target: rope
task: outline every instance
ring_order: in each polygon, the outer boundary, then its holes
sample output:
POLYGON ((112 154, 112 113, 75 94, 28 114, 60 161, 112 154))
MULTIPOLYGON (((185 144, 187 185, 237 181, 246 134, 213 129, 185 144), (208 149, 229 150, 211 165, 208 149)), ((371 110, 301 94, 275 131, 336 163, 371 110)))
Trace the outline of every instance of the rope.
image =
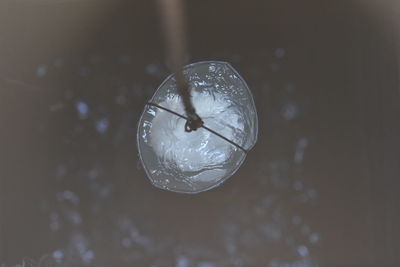
POLYGON ((186 55, 186 41, 185 34, 184 11, 182 0, 159 0, 160 9, 163 20, 163 24, 167 48, 167 53, 171 66, 171 68, 175 74, 177 88, 182 100, 187 117, 186 118, 185 131, 188 132, 194 131, 203 126, 203 120, 198 116, 192 103, 189 89, 185 78, 182 72, 184 59, 186 55))

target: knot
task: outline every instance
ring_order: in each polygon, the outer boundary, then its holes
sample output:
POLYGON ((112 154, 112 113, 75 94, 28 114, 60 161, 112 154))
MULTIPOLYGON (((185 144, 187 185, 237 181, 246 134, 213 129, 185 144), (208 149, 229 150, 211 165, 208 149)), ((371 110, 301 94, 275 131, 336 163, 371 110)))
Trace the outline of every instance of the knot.
POLYGON ((196 114, 191 114, 188 118, 185 124, 185 131, 188 132, 196 131, 197 129, 202 127, 204 123, 203 122, 201 118, 196 114))

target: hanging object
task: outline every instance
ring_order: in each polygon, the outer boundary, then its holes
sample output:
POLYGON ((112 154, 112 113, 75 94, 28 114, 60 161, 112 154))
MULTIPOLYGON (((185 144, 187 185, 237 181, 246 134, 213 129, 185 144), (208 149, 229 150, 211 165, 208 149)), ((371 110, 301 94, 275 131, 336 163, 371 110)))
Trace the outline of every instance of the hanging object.
POLYGON ((234 174, 243 162, 248 151, 255 145, 258 131, 258 123, 256 110, 251 92, 242 77, 226 62, 211 61, 209 62, 200 62, 185 66, 182 72, 186 80, 192 103, 203 123, 201 127, 194 130, 188 129, 188 120, 179 90, 177 88, 174 75, 169 76, 160 86, 145 107, 138 125, 137 142, 140 158, 149 179, 154 186, 171 191, 183 193, 196 193, 208 190, 219 185, 234 174))

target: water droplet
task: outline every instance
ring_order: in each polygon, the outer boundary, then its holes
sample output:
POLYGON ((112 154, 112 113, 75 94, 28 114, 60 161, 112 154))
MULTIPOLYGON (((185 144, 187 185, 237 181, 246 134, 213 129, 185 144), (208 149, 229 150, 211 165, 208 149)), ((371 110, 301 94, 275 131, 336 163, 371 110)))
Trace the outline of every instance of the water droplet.
POLYGON ((70 202, 75 205, 78 205, 80 201, 79 197, 73 192, 71 191, 65 190, 67 191, 59 192, 56 195, 58 200, 60 201, 64 201, 66 200, 70 202))
POLYGON ((311 235, 310 233, 309 239, 310 243, 315 244, 319 242, 320 238, 318 234, 316 233, 312 233, 311 235))
POLYGON ((119 59, 118 59, 121 64, 128 64, 132 61, 131 60, 129 55, 123 55, 119 56, 119 59))
POLYGON ((300 181, 295 181, 293 185, 294 189, 297 191, 301 191, 303 188, 304 187, 302 182, 300 181))
POLYGON ((274 53, 276 57, 280 58, 284 57, 286 52, 284 48, 276 48, 274 53))
POLYGON ((294 83, 290 82, 288 82, 286 88, 286 90, 290 93, 294 93, 296 89, 296 87, 294 83))
POLYGON ((157 73, 158 69, 158 66, 155 64, 148 64, 146 67, 146 72, 149 74, 153 74, 157 73))
POLYGON ((51 231, 54 232, 58 231, 60 228, 60 219, 58 214, 54 212, 53 212, 49 214, 50 219, 50 223, 49 226, 51 231))
POLYGON ((63 259, 64 255, 62 251, 61 250, 58 250, 54 251, 52 255, 54 259, 58 262, 59 262, 63 259))
POLYGON ((176 263, 176 267, 188 267, 189 265, 189 259, 183 256, 179 256, 181 257, 178 257, 176 263))
POLYGON ((82 256, 83 261, 87 264, 89 264, 94 258, 94 252, 90 250, 89 250, 85 252, 82 256))
POLYGON ((130 248, 132 244, 132 242, 130 238, 123 238, 121 242, 123 247, 128 248, 130 248))
POLYGON ((75 105, 76 109, 78 112, 79 119, 86 119, 88 118, 89 108, 89 107, 85 102, 81 101, 77 101, 75 105))
POLYGON ((304 224, 303 226, 302 224, 301 231, 302 233, 307 236, 308 235, 310 234, 311 230, 311 229, 308 225, 304 224))
POLYGON ((89 74, 89 69, 86 67, 80 67, 78 71, 79 75, 82 77, 87 77, 89 74))
POLYGON ((282 115, 284 119, 288 120, 292 120, 296 118, 297 118, 299 111, 297 104, 293 102, 288 102, 282 107, 281 111, 281 115, 282 115))
POLYGON ((91 55, 89 59, 89 63, 94 65, 99 63, 101 61, 101 57, 100 57, 96 55, 91 55))
POLYGON ((298 247, 297 250, 297 251, 299 254, 300 255, 304 257, 308 255, 309 253, 309 251, 307 247, 303 245, 302 245, 298 247))
POLYGON ((292 223, 295 225, 299 225, 300 224, 302 220, 300 216, 293 216, 292 219, 292 223))
POLYGON ((58 59, 55 59, 53 65, 55 66, 53 67, 59 68, 63 67, 65 62, 64 63, 64 59, 60 58, 56 58, 58 59))
POLYGON ((109 127, 109 122, 107 118, 103 118, 101 119, 96 121, 95 125, 97 132, 99 132, 101 134, 105 134, 107 131, 109 127))
POLYGON ((52 105, 51 104, 49 108, 50 112, 55 112, 60 110, 64 108, 65 107, 64 103, 60 102, 59 102, 57 103, 56 103, 52 105))
POLYGON ((67 171, 67 168, 63 165, 58 165, 56 169, 56 174, 58 177, 62 177, 66 175, 67 171))
POLYGON ((280 66, 276 63, 272 63, 270 64, 269 65, 270 69, 275 72, 279 70, 280 66))
POLYGON ((317 197, 317 191, 314 189, 308 189, 306 193, 309 199, 311 200, 315 200, 317 197))
POLYGON ((44 77, 47 73, 48 71, 48 67, 46 65, 42 64, 38 65, 36 72, 36 75, 39 79, 40 78, 44 77))
POLYGON ((71 211, 67 212, 66 216, 70 223, 74 225, 78 225, 82 223, 82 219, 80 215, 77 211, 69 210, 71 211))

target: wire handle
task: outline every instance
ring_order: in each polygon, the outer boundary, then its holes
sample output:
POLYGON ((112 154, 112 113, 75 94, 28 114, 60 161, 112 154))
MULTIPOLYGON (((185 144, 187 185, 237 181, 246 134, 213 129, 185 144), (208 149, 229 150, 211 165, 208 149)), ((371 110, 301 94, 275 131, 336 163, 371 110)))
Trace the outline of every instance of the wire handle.
POLYGON ((162 16, 166 42, 167 44, 167 55, 176 78, 176 85, 184 106, 187 117, 187 121, 184 128, 186 132, 194 131, 203 126, 203 121, 196 112, 192 102, 188 84, 182 72, 184 59, 186 52, 186 44, 184 24, 184 10, 182 0, 159 0, 160 7, 162 16))
MULTIPOLYGON (((247 154, 249 152, 246 149, 238 144, 227 138, 221 134, 204 125, 204 123, 202 123, 202 125, 198 128, 202 128, 206 130, 228 142, 244 152, 245 153, 247 154)), ((189 118, 178 113, 174 111, 157 104, 155 103, 149 102, 145 104, 149 106, 153 106, 170 113, 183 119, 187 120, 187 124, 190 120, 189 118)), ((186 130, 186 126, 185 124, 185 128, 186 130)))

